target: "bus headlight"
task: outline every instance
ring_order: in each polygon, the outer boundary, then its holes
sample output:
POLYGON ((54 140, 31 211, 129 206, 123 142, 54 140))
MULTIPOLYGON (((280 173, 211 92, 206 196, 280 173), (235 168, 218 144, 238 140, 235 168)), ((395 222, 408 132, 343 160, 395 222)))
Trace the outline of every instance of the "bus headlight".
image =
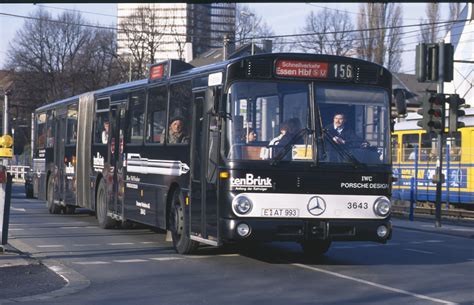
POLYGON ((379 216, 384 217, 390 214, 391 208, 391 202, 385 197, 380 197, 375 201, 374 208, 374 213, 379 216))
POLYGON ((236 229, 239 236, 244 237, 248 236, 250 234, 251 230, 249 225, 245 223, 240 223, 237 227, 237 229, 236 229))
POLYGON ((249 213, 252 209, 253 205, 252 201, 247 197, 245 196, 237 196, 233 201, 233 208, 235 213, 236 211, 236 214, 244 215, 249 213))

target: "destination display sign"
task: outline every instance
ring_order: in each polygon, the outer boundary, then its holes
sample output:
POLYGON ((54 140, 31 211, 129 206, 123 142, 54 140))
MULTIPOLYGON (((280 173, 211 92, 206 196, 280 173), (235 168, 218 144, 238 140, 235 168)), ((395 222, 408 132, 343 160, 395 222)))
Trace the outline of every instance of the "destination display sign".
POLYGON ((325 79, 334 79, 349 80, 353 78, 353 69, 352 65, 348 64, 333 63, 312 61, 294 60, 284 59, 280 59, 275 62, 275 72, 276 76, 285 77, 310 78, 325 79))

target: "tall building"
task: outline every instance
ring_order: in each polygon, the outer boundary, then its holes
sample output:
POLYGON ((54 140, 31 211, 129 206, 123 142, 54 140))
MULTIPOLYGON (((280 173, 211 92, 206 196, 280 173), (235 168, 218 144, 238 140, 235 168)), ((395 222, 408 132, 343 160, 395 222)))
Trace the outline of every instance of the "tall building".
POLYGON ((181 59, 189 61, 211 48, 217 48, 222 47, 224 34, 233 39, 235 35, 235 19, 236 3, 228 3, 196 4, 186 3, 118 3, 118 54, 131 54, 131 47, 136 51, 152 53, 150 50, 154 50, 154 55, 146 59, 154 62, 166 59, 181 59), (127 24, 126 28, 120 24, 127 24))

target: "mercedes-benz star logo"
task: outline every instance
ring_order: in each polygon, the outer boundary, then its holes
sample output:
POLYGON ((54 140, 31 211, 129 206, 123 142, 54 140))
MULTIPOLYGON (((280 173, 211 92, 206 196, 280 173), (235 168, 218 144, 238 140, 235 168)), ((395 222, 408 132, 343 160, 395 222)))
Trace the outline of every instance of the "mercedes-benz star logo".
POLYGON ((307 205, 308 212, 313 215, 316 216, 323 214, 326 209, 326 203, 324 199, 322 197, 318 196, 313 196, 309 201, 307 205))

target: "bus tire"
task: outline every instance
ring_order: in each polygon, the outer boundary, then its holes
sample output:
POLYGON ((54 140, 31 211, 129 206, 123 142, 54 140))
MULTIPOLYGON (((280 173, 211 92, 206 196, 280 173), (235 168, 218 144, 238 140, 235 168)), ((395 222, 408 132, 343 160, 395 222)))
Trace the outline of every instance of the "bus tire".
POLYGON ((110 229, 114 227, 117 223, 116 221, 109 216, 107 216, 106 190, 106 188, 105 183, 103 179, 101 179, 97 190, 96 199, 96 215, 98 222, 99 226, 104 229, 110 229))
POLYGON ((48 210, 50 214, 59 214, 61 211, 61 206, 58 205, 54 203, 54 181, 52 177, 49 177, 47 185, 47 199, 46 203, 48 210))
POLYGON ((194 252, 197 248, 199 244, 198 242, 191 240, 187 233, 188 229, 188 218, 185 211, 184 201, 181 194, 179 190, 175 190, 173 194, 169 214, 169 224, 173 242, 173 245, 176 251, 180 254, 190 254, 194 252))
POLYGON ((305 241, 301 242, 301 246, 305 256, 310 257, 316 257, 321 256, 326 253, 329 249, 331 245, 331 241, 329 240, 313 240, 311 241, 305 241))

